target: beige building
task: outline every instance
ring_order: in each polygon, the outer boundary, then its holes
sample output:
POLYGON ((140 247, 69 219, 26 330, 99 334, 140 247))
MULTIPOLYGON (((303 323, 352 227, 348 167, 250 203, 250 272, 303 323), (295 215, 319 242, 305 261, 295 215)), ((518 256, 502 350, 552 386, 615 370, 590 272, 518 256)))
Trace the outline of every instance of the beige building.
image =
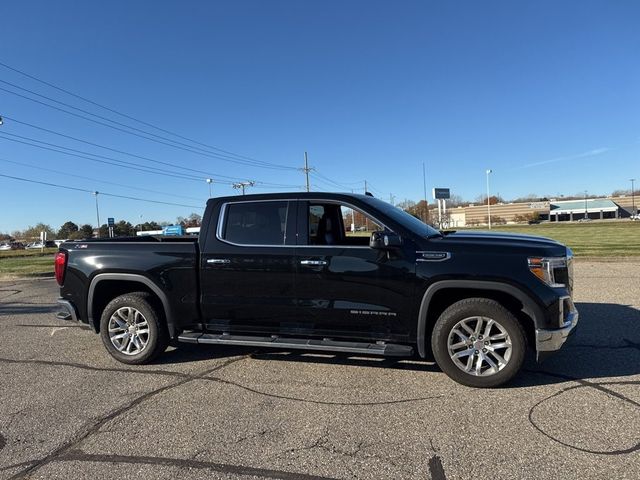
MULTIPOLYGON (((638 209, 638 201, 630 196, 624 197, 611 197, 594 199, 580 200, 555 200, 539 202, 506 203, 491 205, 491 216, 492 224, 515 223, 525 223, 530 220, 538 219, 542 221, 574 221, 579 220, 587 216, 591 219, 605 219, 626 218, 630 216, 633 203, 638 209)), ((487 225, 488 210, 486 204, 471 204, 465 207, 448 208, 443 219, 443 228, 456 228, 468 226, 487 225)), ((429 213, 433 223, 437 223, 438 217, 438 209, 432 208, 429 213)))

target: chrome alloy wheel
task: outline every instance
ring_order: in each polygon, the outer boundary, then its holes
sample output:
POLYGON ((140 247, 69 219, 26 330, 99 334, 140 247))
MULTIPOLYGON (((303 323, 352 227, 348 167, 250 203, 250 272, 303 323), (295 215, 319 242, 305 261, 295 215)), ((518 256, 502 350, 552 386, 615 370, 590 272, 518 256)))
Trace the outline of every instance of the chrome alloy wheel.
POLYGON ((147 346, 149 339, 149 327, 146 319, 140 311, 131 307, 121 307, 112 314, 108 325, 109 337, 114 347, 120 352, 126 355, 135 355, 141 353, 147 346))
POLYGON ((461 370, 468 374, 476 376, 488 376, 496 374, 506 366, 511 358, 512 352, 512 343, 509 335, 504 327, 491 318, 479 316, 464 318, 454 326, 449 334, 447 344, 449 356, 455 365, 461 370))

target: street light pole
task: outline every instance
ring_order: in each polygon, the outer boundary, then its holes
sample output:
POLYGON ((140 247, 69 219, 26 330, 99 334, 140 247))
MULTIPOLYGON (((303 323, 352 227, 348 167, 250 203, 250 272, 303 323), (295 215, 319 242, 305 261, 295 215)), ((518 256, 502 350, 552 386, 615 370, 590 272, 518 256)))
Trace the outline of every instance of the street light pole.
POLYGON ((209 178, 207 178, 206 181, 208 183, 209 189, 209 198, 211 198, 212 192, 212 187, 213 179, 209 178))
POLYGON ((636 214, 635 203, 635 195, 634 186, 635 178, 631 178, 633 179, 630 179, 631 183, 632 204, 632 215, 634 215, 636 214))
POLYGON ((585 204, 585 219, 589 218, 588 217, 588 213, 587 198, 588 191, 586 190, 584 191, 585 197, 584 196, 585 204))
POLYGON ((489 178, 489 176, 492 172, 492 170, 487 168, 486 173, 486 178, 487 194, 487 198, 488 220, 488 228, 491 230, 492 227, 491 222, 490 197, 489 178))
POLYGON ((97 220, 98 237, 99 237, 100 221, 99 213, 98 200, 99 191, 94 191, 93 194, 95 197, 96 212, 97 220))

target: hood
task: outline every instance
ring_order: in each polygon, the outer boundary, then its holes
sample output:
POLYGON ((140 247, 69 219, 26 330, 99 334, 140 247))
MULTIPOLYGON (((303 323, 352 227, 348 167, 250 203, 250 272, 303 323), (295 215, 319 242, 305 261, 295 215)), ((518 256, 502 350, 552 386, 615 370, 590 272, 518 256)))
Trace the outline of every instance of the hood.
POLYGON ((515 234, 499 232, 479 231, 461 231, 446 234, 444 237, 435 239, 442 247, 447 246, 464 248, 473 246, 502 249, 528 251, 532 253, 539 251, 549 254, 556 255, 565 255, 567 250, 564 245, 552 239, 544 237, 524 234, 515 234))

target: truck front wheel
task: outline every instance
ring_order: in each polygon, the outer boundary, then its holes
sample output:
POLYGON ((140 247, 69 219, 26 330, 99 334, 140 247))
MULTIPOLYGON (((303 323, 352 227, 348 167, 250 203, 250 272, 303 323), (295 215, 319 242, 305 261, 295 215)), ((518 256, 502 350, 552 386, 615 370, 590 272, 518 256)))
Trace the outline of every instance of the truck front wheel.
POLYGON ((100 334, 107 351, 118 361, 128 364, 142 364, 150 361, 165 350, 168 344, 168 333, 164 324, 160 321, 161 317, 152 305, 151 295, 145 292, 135 292, 119 296, 112 300, 105 308, 102 314, 100 324, 100 334))
POLYGON ((483 298, 471 298, 455 302, 443 312, 435 324, 432 336, 432 349, 437 363, 446 374, 456 381, 467 386, 483 388, 498 386, 507 382, 517 374, 523 364, 526 347, 525 334, 521 325, 512 313, 494 300, 483 298))

